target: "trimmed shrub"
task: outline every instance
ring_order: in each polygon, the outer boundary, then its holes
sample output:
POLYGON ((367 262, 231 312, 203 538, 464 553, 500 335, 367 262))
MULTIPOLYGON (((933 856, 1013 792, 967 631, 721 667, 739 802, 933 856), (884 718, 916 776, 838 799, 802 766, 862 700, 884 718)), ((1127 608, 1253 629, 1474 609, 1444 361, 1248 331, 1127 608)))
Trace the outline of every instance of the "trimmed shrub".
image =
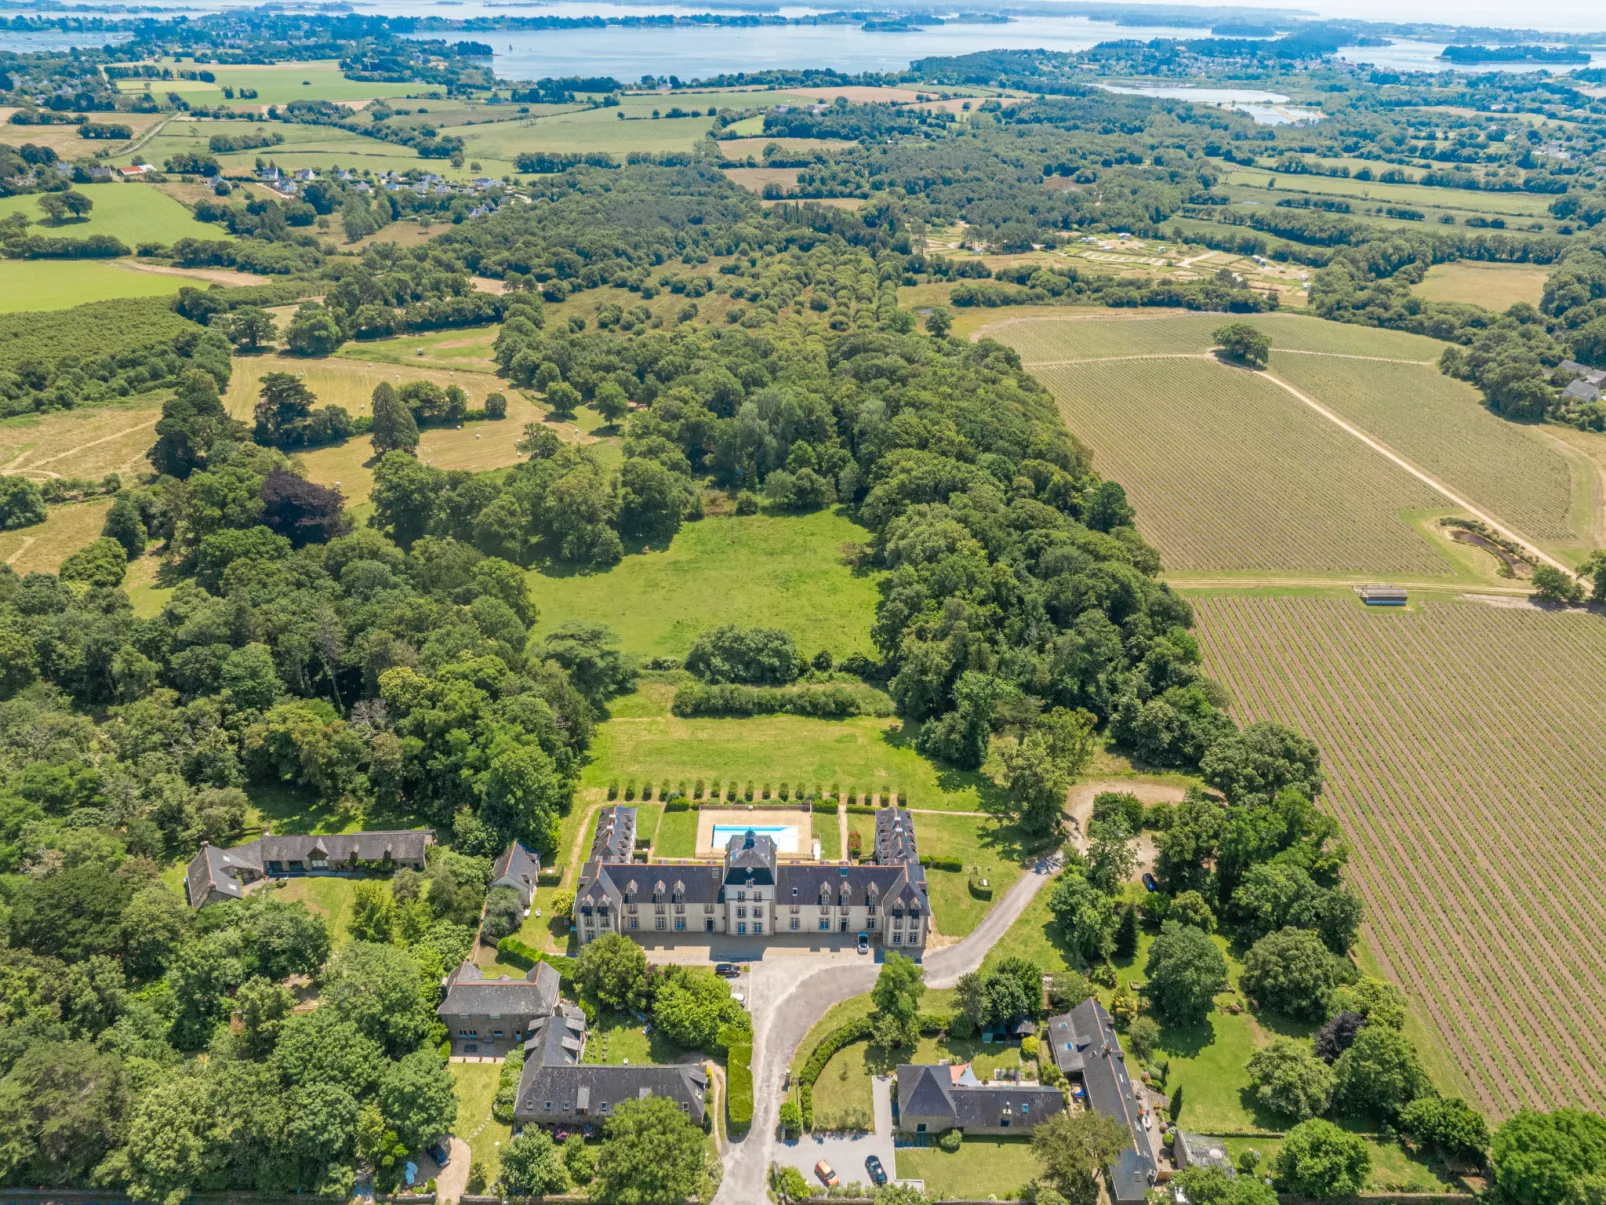
POLYGON ((752 801, 754 797, 754 791, 755 789, 753 781, 749 781, 746 785, 744 795, 745 801, 752 801))
POLYGON ((935 857, 928 854, 920 857, 920 864, 927 868, 955 872, 962 872, 966 868, 961 859, 949 857, 935 857))
POLYGON ((683 798, 677 798, 669 801, 664 805, 665 812, 675 812, 691 810, 696 806, 683 798))
POLYGON ((633 801, 636 797, 636 786, 633 780, 626 783, 624 790, 624 799, 627 801, 633 801))
POLYGON ((607 799, 612 802, 618 798, 620 790, 620 786, 617 780, 609 782, 607 793, 607 799))
POLYGON ((840 1027, 824 1036, 814 1048, 799 1075, 799 1099, 805 1129, 812 1129, 814 1124, 812 1089, 832 1056, 851 1042, 867 1039, 871 1035, 872 1021, 868 1016, 840 1027))
POLYGON ((836 802, 824 799, 816 800, 813 806, 813 810, 821 813, 833 815, 837 814, 839 810, 838 804, 836 802))
POLYGON ((499 1073, 498 1088, 493 1102, 492 1115, 499 1122, 505 1125, 512 1125, 513 1113, 524 1060, 523 1048, 515 1046, 507 1055, 499 1073))
POLYGON ((961 1147, 962 1135, 960 1130, 956 1128, 947 1129, 939 1136, 937 1144, 940 1149, 947 1153, 957 1153, 961 1147))
POLYGON ((729 1048, 727 1067, 727 1115, 730 1126, 745 1128, 751 1124, 754 1110, 754 1092, 751 1066, 752 1046, 750 1041, 732 1044, 729 1048))
POLYGON ((790 790, 787 782, 783 781, 779 784, 777 795, 780 800, 785 801, 789 800, 790 796, 790 790))
POLYGON ((512 936, 501 938, 497 945, 498 955, 528 971, 544 958, 541 952, 512 936))
POLYGON ((848 815, 868 815, 872 816, 876 813, 877 809, 872 806, 866 805, 856 805, 851 803, 845 807, 848 815))
POLYGON ((699 778, 694 782, 692 790, 692 798, 696 800, 700 800, 704 797, 705 789, 705 784, 703 779, 699 778))

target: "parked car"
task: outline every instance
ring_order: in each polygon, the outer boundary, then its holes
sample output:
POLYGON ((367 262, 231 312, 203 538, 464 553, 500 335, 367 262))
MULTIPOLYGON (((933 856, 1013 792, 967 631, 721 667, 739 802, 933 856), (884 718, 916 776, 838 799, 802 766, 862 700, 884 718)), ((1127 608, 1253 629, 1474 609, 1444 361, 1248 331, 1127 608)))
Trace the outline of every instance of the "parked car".
POLYGON ((733 991, 730 998, 740 1005, 745 1008, 745 993, 733 991))
POLYGON ((857 938, 857 952, 862 955, 869 953, 869 934, 861 932, 857 938))
POLYGON ((444 1169, 450 1163, 449 1142, 445 1139, 440 1139, 426 1147, 426 1153, 436 1162, 439 1167, 444 1169))
POLYGON ((879 1186, 886 1184, 888 1179, 887 1174, 878 1156, 872 1154, 866 1158, 866 1168, 873 1184, 879 1186))
POLYGON ((738 965, 731 963, 717 963, 714 969, 716 975, 727 978, 736 978, 740 976, 741 970, 738 965))
POLYGON ((816 1163, 814 1170, 817 1177, 828 1187, 832 1187, 838 1184, 838 1177, 829 1163, 822 1159, 816 1163))
POLYGON ((1152 873, 1145 871, 1142 876, 1142 881, 1146 889, 1151 893, 1158 891, 1158 886, 1157 881, 1152 873))

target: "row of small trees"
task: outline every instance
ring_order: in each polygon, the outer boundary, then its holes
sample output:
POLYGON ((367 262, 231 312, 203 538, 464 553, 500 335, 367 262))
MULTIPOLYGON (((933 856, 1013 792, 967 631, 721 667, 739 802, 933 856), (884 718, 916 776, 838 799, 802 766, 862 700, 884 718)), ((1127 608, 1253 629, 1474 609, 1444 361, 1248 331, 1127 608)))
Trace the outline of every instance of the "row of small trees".
POLYGON ((607 789, 607 800, 650 801, 668 802, 685 799, 735 804, 776 799, 784 802, 813 803, 820 801, 832 804, 873 807, 878 801, 881 806, 908 806, 908 795, 897 787, 875 791, 850 788, 845 792, 835 783, 828 790, 818 783, 810 791, 802 783, 756 784, 752 779, 743 784, 735 780, 706 782, 700 778, 690 783, 684 779, 675 784, 665 777, 657 786, 649 779, 611 780, 607 789))

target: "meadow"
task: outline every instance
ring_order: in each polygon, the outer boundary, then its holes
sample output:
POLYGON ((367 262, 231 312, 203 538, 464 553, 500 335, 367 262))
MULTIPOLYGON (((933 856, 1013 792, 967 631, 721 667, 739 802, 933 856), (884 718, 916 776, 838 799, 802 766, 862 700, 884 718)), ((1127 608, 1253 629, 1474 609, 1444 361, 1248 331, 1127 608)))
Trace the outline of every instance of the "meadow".
MULTIPOLYGON (((1475 215, 1501 215, 1531 219, 1548 219, 1549 198, 1543 195, 1514 192, 1490 192, 1408 184, 1392 184, 1304 174, 1284 174, 1265 169, 1234 169, 1227 177, 1227 191, 1233 195, 1252 196, 1268 207, 1284 196, 1306 194, 1341 197, 1371 205, 1384 204, 1475 215), (1275 180, 1275 188, 1267 189, 1268 180, 1275 180)), ((1424 223, 1416 222, 1410 225, 1421 227, 1424 223)), ((1356 212, 1356 218, 1368 216, 1356 212)))
POLYGON ((10 125, 10 117, 19 110, 8 106, 0 106, 0 122, 5 124, 7 131, 6 141, 16 144, 26 142, 49 147, 64 159, 71 160, 104 152, 116 157, 153 126, 171 119, 172 113, 152 113, 148 114, 125 112, 116 115, 115 122, 130 127, 133 138, 129 141, 88 140, 81 136, 76 125, 51 125, 20 127, 10 125))
MULTIPOLYGON (((465 154, 473 158, 511 160, 520 152, 535 151, 582 153, 602 151, 621 158, 629 151, 689 151, 712 127, 712 116, 652 119, 650 113, 655 108, 667 111, 668 103, 660 98, 651 102, 626 100, 621 106, 564 112, 524 121, 442 127, 441 136, 455 136, 465 140, 465 154)), ((696 104, 695 97, 676 97, 675 104, 688 111, 696 104)))
POLYGON ((872 653, 869 630, 876 598, 875 575, 853 568, 844 557, 844 546, 862 544, 870 533, 833 510, 803 515, 721 516, 684 524, 667 548, 629 554, 614 568, 600 573, 531 572, 530 592, 542 610, 537 636, 570 619, 597 622, 613 628, 628 651, 646 657, 683 657, 700 631, 725 623, 786 627, 806 656, 827 648, 839 659, 853 653, 872 653))
MULTIPOLYGON (((197 221, 186 207, 158 189, 139 183, 111 183, 82 186, 78 189, 93 202, 93 209, 85 219, 69 220, 58 225, 46 221, 35 194, 0 198, 0 218, 9 213, 22 213, 32 223, 28 233, 51 237, 84 238, 93 235, 108 235, 121 240, 133 251, 141 241, 168 244, 185 237, 216 239, 232 237, 222 228, 197 221)), ((111 293, 83 298, 89 300, 129 294, 111 293)))
POLYGON ((1538 265, 1457 261, 1433 265, 1412 292, 1426 300, 1475 304, 1495 312, 1503 312, 1513 304, 1524 303, 1538 306, 1549 269, 1538 265))
MULTIPOLYGON (((224 86, 257 90, 255 100, 233 102, 242 107, 289 103, 295 100, 357 101, 413 95, 442 94, 444 88, 415 84, 354 81, 345 78, 335 59, 266 65, 234 65, 210 64, 205 68, 216 76, 215 84, 197 80, 123 80, 118 82, 119 91, 135 95, 148 89, 158 97, 169 91, 181 93, 190 104, 225 104, 224 86)), ((193 71, 194 64, 175 64, 168 60, 156 60, 163 65, 193 71)))
POLYGON ((88 501, 51 506, 46 521, 29 527, 0 533, 0 560, 9 565, 20 577, 32 572, 54 573, 67 556, 100 537, 106 511, 112 503, 108 497, 88 501))
POLYGON ((206 286, 208 282, 193 280, 179 274, 145 272, 130 268, 117 261, 69 260, 0 260, 0 313, 24 312, 62 309, 97 300, 131 297, 169 296, 188 285, 206 286))
POLYGON ((1339 818, 1352 850, 1352 880, 1367 904, 1367 943, 1379 970, 1403 986, 1450 1051, 1465 1089, 1496 1117, 1522 1108, 1572 1104, 1598 1109, 1606 1102, 1606 1041, 1597 1022, 1606 1010, 1606 912, 1595 873, 1606 858, 1606 836, 1597 820, 1606 774, 1597 750, 1606 708, 1597 685, 1606 674, 1606 629, 1598 615, 1450 601, 1414 604, 1410 611, 1369 612, 1350 599, 1233 597, 1195 600, 1207 668, 1231 691, 1240 723, 1268 717, 1296 726, 1321 745, 1328 779, 1322 802, 1339 818))

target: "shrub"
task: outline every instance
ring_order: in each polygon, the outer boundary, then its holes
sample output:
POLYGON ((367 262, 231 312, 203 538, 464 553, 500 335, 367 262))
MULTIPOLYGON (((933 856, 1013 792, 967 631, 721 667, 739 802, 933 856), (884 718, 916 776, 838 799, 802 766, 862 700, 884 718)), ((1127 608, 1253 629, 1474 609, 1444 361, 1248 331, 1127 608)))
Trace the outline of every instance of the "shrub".
POLYGON ((754 1109, 754 1091, 751 1065, 752 1046, 750 1041, 731 1044, 727 1064, 727 1115, 730 1126, 739 1128, 751 1125, 754 1109))
POLYGON ((705 791, 705 784, 703 779, 699 778, 694 782, 692 790, 692 798, 698 800, 703 799, 705 791))
POLYGON ((745 801, 753 801, 755 787, 753 782, 749 781, 746 785, 743 797, 745 801))
POLYGON ((776 1191, 782 1198, 792 1201, 804 1201, 813 1195, 813 1189, 802 1173, 795 1168, 787 1166, 778 1168, 775 1176, 774 1187, 776 1191))
POLYGON ((497 944, 498 955, 502 958, 527 970, 533 967, 544 958, 541 952, 511 936, 502 938, 497 944))
POLYGON ((488 894, 482 928, 488 936, 499 939, 516 933, 521 926, 523 918, 523 904, 517 892, 511 887, 496 887, 488 894))
POLYGON ((636 787, 633 780, 626 783, 624 790, 624 799, 627 801, 633 801, 636 796, 636 787))
POLYGON ((510 1125, 513 1121, 513 1115, 524 1058, 523 1048, 515 1047, 507 1055, 500 1071, 497 1091, 493 1102, 492 1115, 499 1123, 510 1125))
POLYGON ((873 1130, 874 1124, 870 1113, 862 1108, 851 1107, 832 1114, 823 1114, 816 1117, 814 1129, 816 1133, 861 1133, 873 1130))
POLYGON ((955 1153, 961 1148, 962 1134, 958 1128, 950 1128, 942 1133, 938 1139, 938 1145, 941 1150, 948 1153, 955 1153))
POLYGON ((848 844, 848 852, 850 857, 857 859, 862 858, 862 835, 856 830, 849 831, 848 844))
MULTIPOLYGON (((954 872, 964 872, 965 866, 961 859, 949 857, 937 857, 930 855, 922 855, 920 859, 920 864, 928 869, 933 869, 954 872)), ((872 813, 875 809, 869 809, 872 813)))
POLYGON ((1023 1060, 1032 1060, 1037 1058, 1039 1053, 1039 1039, 1034 1035, 1028 1035, 1021 1040, 1021 1056, 1023 1060))
POLYGON ((779 1122, 782 1128, 789 1136, 799 1134, 803 1127, 803 1121, 801 1109, 795 1101, 787 1100, 781 1104, 779 1112, 779 1122))
POLYGON ((614 780, 609 783, 607 790, 607 798, 610 802, 615 800, 619 797, 620 786, 617 780, 614 780))
POLYGON ((779 785, 777 793, 780 800, 785 801, 789 800, 790 794, 788 782, 782 781, 779 785))
POLYGON ((812 1092, 813 1086, 832 1056, 845 1046, 853 1042, 869 1038, 872 1028, 871 1018, 865 1017, 840 1027, 824 1036, 814 1048, 799 1075, 799 1097, 805 1128, 813 1129, 812 1092))

